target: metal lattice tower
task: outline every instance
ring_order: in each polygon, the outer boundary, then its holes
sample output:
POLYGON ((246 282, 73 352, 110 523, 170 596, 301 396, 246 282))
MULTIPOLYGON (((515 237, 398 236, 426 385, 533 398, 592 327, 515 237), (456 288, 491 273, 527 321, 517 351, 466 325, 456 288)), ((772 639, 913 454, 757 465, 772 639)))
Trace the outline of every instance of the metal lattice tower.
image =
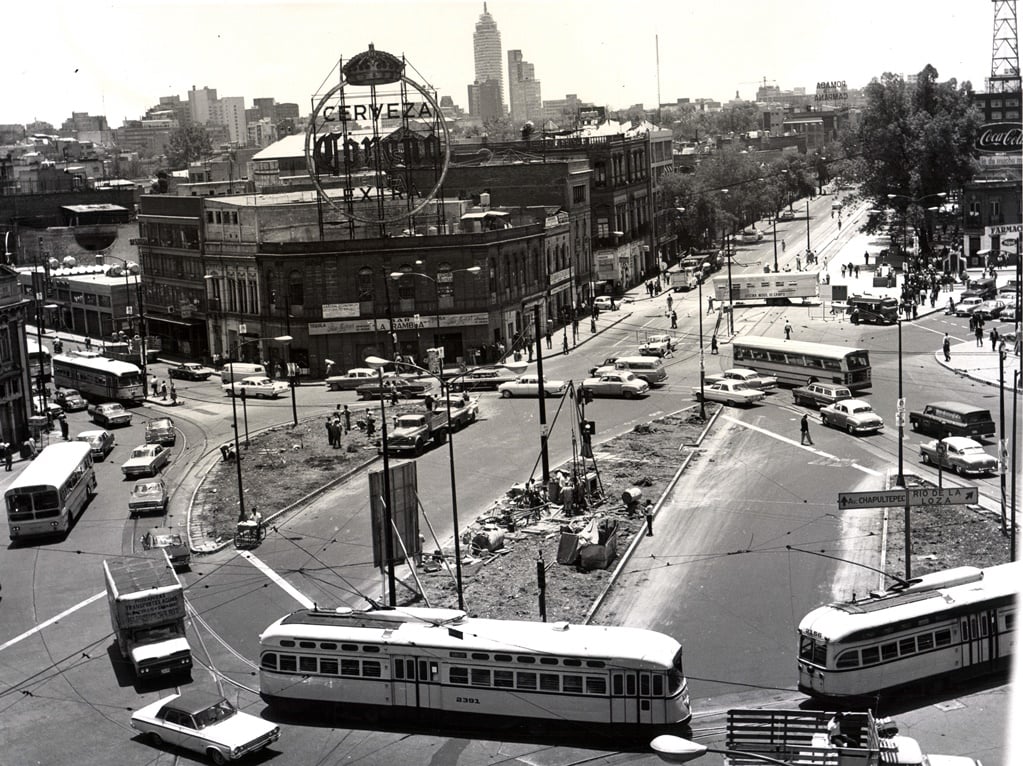
POLYGON ((991 73, 986 90, 990 93, 1021 93, 1021 81, 1019 65, 1016 5, 1015 0, 992 0, 994 7, 994 16, 991 73))

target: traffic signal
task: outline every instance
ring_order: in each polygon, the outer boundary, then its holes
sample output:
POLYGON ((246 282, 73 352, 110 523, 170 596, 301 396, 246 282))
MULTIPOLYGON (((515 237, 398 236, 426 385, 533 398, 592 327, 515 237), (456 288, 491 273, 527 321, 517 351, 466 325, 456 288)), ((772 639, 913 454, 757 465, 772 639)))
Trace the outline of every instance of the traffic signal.
POLYGON ((593 435, 595 432, 595 421, 589 420, 581 420, 581 432, 586 435, 593 435))

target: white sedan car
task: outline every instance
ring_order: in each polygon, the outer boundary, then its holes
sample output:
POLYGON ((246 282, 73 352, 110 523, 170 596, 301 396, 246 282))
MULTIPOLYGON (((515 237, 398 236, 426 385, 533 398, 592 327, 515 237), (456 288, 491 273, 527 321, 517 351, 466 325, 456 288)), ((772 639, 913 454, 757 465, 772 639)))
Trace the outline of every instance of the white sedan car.
POLYGON ((598 309, 603 311, 606 310, 618 310, 618 304, 614 302, 610 296, 602 295, 595 298, 593 302, 593 306, 598 309))
POLYGON ((821 420, 823 425, 845 430, 851 434, 879 432, 883 429, 883 419, 873 409, 869 402, 859 399, 846 399, 824 407, 820 409, 821 420))
MULTIPOLYGON (((523 375, 514 380, 499 385, 497 389, 502 398, 509 398, 515 396, 537 396, 540 383, 538 376, 534 375, 523 375)), ((543 388, 545 396, 552 397, 563 395, 567 389, 567 383, 562 380, 550 380, 545 377, 543 381, 543 388)))
POLYGON ((705 383, 724 381, 734 381, 742 383, 749 388, 767 391, 777 386, 777 377, 760 375, 754 370, 743 368, 729 368, 720 373, 705 376, 705 383))
MULTIPOLYGON (((750 388, 740 381, 730 380, 725 380, 709 383, 705 380, 703 391, 703 398, 707 401, 716 401, 728 405, 738 405, 751 406, 765 398, 764 391, 750 388)), ((701 397, 701 387, 693 387, 694 397, 699 401, 701 397)))
POLYGON ((166 743, 203 754, 215 764, 222 764, 239 759, 250 753, 264 749, 281 736, 279 726, 260 718, 237 710, 231 702, 221 696, 199 691, 188 691, 182 694, 174 694, 151 703, 133 713, 131 717, 131 727, 142 733, 149 742, 156 746, 166 743))
POLYGON ((582 391, 589 392, 594 396, 621 397, 629 399, 647 395, 649 388, 649 384, 628 371, 611 370, 597 377, 586 378, 580 385, 582 391))
POLYGON ((128 478, 146 475, 155 477, 169 461, 171 453, 170 449, 157 443, 140 445, 132 450, 128 459, 121 466, 123 475, 128 478))
POLYGON ((276 398, 288 392, 289 386, 287 382, 271 380, 270 378, 261 376, 252 376, 233 383, 224 385, 225 392, 230 396, 243 395, 247 398, 276 398))
POLYGON ((344 375, 331 376, 325 379, 325 384, 330 391, 352 390, 364 384, 373 382, 377 380, 378 374, 377 370, 370 368, 354 368, 349 370, 344 375))

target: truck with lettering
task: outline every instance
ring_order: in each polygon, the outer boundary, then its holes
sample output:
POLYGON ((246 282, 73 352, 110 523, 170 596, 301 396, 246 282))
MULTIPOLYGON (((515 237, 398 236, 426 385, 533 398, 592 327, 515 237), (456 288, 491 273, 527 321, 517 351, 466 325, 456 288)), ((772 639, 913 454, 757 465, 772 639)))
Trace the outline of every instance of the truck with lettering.
POLYGON ((765 272, 736 275, 732 277, 720 276, 713 279, 715 300, 723 302, 752 302, 778 305, 804 303, 817 297, 819 278, 817 272, 786 272, 770 273, 765 272))
POLYGON ((673 292, 685 292, 695 288, 697 285, 697 270, 693 267, 684 266, 677 270, 669 273, 669 283, 673 292))
POLYGON ((103 564, 111 623, 121 656, 130 662, 137 677, 141 680, 176 674, 188 674, 192 666, 192 656, 185 632, 185 603, 183 587, 165 552, 161 550, 158 555, 146 555, 105 560, 103 564))
MULTIPOLYGON (((909 737, 897 735, 898 729, 894 722, 887 718, 878 719, 870 712, 845 711, 837 713, 809 710, 733 709, 727 715, 724 765, 731 766, 750 764, 755 756, 763 756, 763 760, 790 764, 862 766, 981 766, 975 759, 961 756, 925 755, 917 741, 909 737)), ((654 741, 654 750, 660 750, 654 741)))

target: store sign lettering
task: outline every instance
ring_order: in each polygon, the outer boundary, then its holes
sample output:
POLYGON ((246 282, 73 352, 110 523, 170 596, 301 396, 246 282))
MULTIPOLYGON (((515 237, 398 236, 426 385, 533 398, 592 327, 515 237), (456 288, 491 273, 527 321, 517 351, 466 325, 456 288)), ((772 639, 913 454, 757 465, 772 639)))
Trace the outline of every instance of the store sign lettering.
POLYGON ((324 122, 371 120, 409 118, 415 119, 426 118, 432 118, 433 114, 428 103, 422 102, 389 102, 382 104, 365 103, 326 105, 321 111, 324 122))
POLYGON ((1000 123, 991 123, 981 126, 980 132, 975 143, 975 148, 981 152, 1019 152, 1023 146, 1023 130, 1018 123, 1002 122, 1000 123))

